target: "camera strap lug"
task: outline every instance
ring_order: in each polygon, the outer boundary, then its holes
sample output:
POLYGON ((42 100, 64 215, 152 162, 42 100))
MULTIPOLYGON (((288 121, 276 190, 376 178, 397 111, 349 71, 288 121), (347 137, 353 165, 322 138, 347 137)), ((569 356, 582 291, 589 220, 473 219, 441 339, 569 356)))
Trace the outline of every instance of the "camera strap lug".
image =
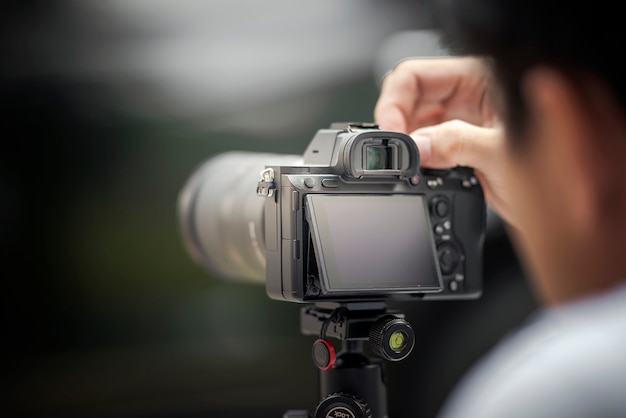
POLYGON ((273 168, 267 168, 262 170, 260 174, 261 178, 257 185, 257 195, 263 197, 273 197, 275 190, 274 176, 274 172, 273 168))

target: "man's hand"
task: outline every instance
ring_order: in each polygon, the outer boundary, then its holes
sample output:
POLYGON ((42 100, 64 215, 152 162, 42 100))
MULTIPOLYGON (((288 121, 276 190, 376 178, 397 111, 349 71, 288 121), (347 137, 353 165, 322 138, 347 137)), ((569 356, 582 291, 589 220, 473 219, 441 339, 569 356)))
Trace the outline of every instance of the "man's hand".
POLYGON ((400 62, 383 80, 380 96, 374 111, 375 120, 381 129, 393 130, 409 133, 415 140, 420 152, 421 165, 432 168, 447 168, 459 165, 473 167, 484 191, 487 203, 510 224, 515 224, 515 217, 508 204, 508 192, 500 180, 506 168, 506 152, 503 130, 499 127, 487 94, 489 73, 481 60, 473 58, 460 57, 456 58, 416 58, 400 62))
POLYGON ((381 93, 374 112, 375 121, 383 129, 399 131, 409 133, 419 128, 436 124, 449 120, 458 119, 480 126, 492 126, 494 117, 487 95, 489 73, 481 60, 474 58, 418 58, 401 61, 384 78, 381 88, 381 93))

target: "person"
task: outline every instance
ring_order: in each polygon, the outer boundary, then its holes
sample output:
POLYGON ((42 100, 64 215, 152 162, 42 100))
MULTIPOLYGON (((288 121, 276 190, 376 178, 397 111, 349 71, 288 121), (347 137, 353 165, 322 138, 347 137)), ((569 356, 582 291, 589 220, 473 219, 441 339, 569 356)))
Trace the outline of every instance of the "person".
POLYGON ((418 144, 422 166, 441 168, 461 165, 473 167, 485 193, 486 202, 501 216, 542 308, 520 329, 505 338, 462 379, 440 411, 440 417, 626 417, 626 177, 626 63, 620 46, 626 34, 617 3, 563 2, 527 0, 449 0, 441 8, 443 40, 454 54, 449 57, 407 59, 399 62, 383 80, 373 116, 380 128, 408 132, 418 144))

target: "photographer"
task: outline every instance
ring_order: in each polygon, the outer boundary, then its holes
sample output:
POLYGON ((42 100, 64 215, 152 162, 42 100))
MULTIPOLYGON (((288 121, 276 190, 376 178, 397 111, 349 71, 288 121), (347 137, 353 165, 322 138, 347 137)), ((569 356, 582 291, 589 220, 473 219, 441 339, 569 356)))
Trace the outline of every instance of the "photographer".
POLYGON ((384 79, 374 118, 382 128, 410 133, 420 148, 422 166, 436 168, 466 165, 475 168, 489 204, 502 217, 544 309, 528 325, 504 341, 465 378, 441 412, 444 417, 614 417, 626 415, 626 249, 626 63, 621 53, 624 27, 616 2, 591 7, 585 2, 562 4, 557 2, 474 0, 449 0, 442 9, 444 37, 460 58, 417 58, 401 61, 384 79), (608 54, 594 53, 601 46, 608 54))

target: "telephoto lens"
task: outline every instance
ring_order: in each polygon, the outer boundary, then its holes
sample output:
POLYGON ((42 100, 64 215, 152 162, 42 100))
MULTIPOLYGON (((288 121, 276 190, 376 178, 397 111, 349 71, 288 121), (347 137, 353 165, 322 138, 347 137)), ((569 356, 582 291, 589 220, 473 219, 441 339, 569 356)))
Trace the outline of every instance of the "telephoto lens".
POLYGON ((177 204, 179 227, 186 250, 193 259, 218 278, 248 282, 265 283, 266 275, 265 267, 264 210, 265 200, 256 194, 256 189, 261 173, 267 165, 301 165, 303 156, 293 155, 234 151, 216 155, 203 162, 192 174, 180 192, 177 204))

